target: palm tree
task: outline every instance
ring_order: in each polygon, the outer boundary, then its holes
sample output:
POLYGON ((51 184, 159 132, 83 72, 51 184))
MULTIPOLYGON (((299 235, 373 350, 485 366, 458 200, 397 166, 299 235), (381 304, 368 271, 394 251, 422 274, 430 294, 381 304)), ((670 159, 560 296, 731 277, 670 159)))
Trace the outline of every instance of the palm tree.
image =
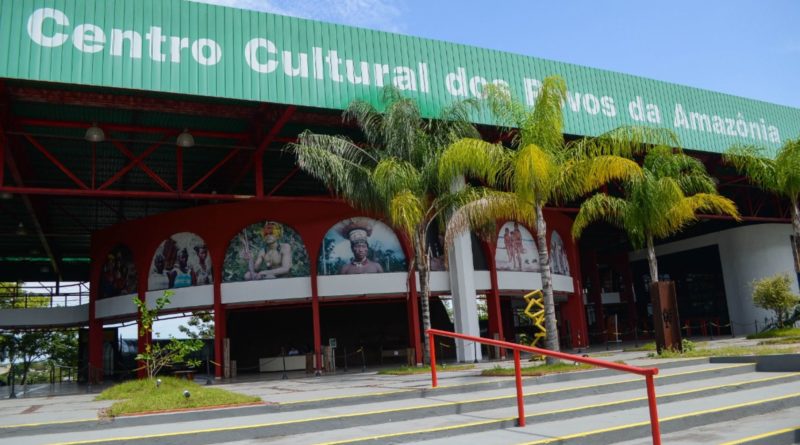
POLYGON ((739 215, 735 205, 731 200, 717 194, 716 185, 699 160, 662 145, 649 150, 644 159, 643 176, 625 181, 622 185, 624 197, 617 197, 602 193, 595 194, 582 204, 573 225, 573 237, 577 240, 588 225, 596 221, 604 221, 625 230, 635 248, 647 247, 651 280, 656 283, 659 279, 654 240, 671 236, 697 220, 697 212, 706 212, 730 215, 739 221, 739 215))
POLYGON ((510 219, 535 226, 545 308, 546 349, 559 351, 549 251, 546 238, 547 230, 543 209, 546 204, 573 200, 611 181, 641 175, 640 167, 633 161, 607 153, 594 153, 579 144, 564 144, 562 106, 566 93, 566 83, 559 77, 547 77, 543 82, 533 109, 529 111, 521 103, 514 101, 506 91, 499 89, 488 89, 489 104, 495 116, 502 122, 517 129, 510 148, 473 138, 464 138, 451 145, 442 156, 439 169, 440 182, 447 184, 461 176, 475 179, 499 191, 492 193, 484 193, 482 198, 459 209, 448 222, 447 238, 448 243, 458 233, 478 226, 493 225, 496 220, 510 219))
MULTIPOLYGON (((448 188, 440 188, 437 175, 440 156, 446 146, 461 137, 478 137, 478 132, 469 121, 469 113, 477 106, 474 102, 462 101, 444 109, 438 120, 426 120, 421 117, 419 107, 414 100, 404 97, 395 88, 387 87, 383 92, 384 111, 380 111, 365 101, 353 100, 344 113, 344 119, 355 123, 363 133, 366 142, 362 146, 343 136, 325 135, 305 131, 287 148, 295 154, 299 168, 320 180, 338 196, 357 209, 384 217, 412 243, 415 258, 410 263, 410 272, 417 265, 420 275, 422 324, 425 331, 431 328, 429 303, 430 251, 426 235, 434 220, 444 221, 442 210, 469 197, 472 190, 451 195, 448 188)), ((424 336, 424 361, 429 362, 428 336, 424 336)))
POLYGON ((774 158, 770 158, 763 149, 752 146, 735 146, 729 149, 723 156, 724 161, 732 165, 752 182, 758 186, 780 197, 788 199, 791 205, 792 221, 794 236, 794 247, 796 252, 800 252, 800 139, 786 140, 774 158))

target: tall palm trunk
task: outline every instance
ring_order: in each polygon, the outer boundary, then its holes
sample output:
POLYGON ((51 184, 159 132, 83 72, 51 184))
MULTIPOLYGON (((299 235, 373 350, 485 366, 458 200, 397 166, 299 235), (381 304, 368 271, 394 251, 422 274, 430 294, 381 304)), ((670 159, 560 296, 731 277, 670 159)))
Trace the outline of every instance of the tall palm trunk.
POLYGON ((800 263, 800 207, 796 196, 792 201, 792 223, 794 235, 794 243, 793 247, 797 256, 795 260, 796 262, 800 263))
MULTIPOLYGON (((558 333, 555 309, 552 279, 552 273, 547 242, 547 229, 541 205, 536 205, 537 221, 537 247, 541 272, 542 288, 544 299, 545 317, 546 339, 545 345, 548 350, 555 351, 559 351, 558 333)), ((559 363, 557 359, 548 356, 546 360, 548 364, 559 363)))
POLYGON ((647 251, 649 268, 650 270, 651 282, 655 283, 659 281, 657 258, 656 257, 653 240, 652 236, 648 235, 647 238, 647 251))
POLYGON ((419 266, 420 288, 420 303, 423 328, 423 363, 430 363, 430 350, 429 337, 426 332, 431 328, 429 301, 430 291, 430 264, 425 245, 425 233, 424 229, 425 225, 423 224, 422 229, 418 231, 415 246, 417 261, 419 266))

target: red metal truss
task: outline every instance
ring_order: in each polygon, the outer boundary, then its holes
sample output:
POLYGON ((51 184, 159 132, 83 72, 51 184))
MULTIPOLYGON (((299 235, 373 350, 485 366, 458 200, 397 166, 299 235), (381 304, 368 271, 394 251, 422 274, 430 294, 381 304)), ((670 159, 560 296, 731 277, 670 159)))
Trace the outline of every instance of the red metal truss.
POLYGON ((21 183, 11 184, 3 181, 3 167, 7 160, 6 149, 0 150, 0 192, 31 195, 76 196, 99 198, 166 199, 210 200, 235 200, 271 197, 297 173, 297 169, 293 170, 265 195, 264 190, 263 154, 271 143, 294 141, 292 138, 279 137, 279 133, 294 114, 296 107, 290 106, 285 109, 255 149, 247 147, 252 138, 246 134, 191 129, 193 136, 230 140, 226 154, 187 188, 184 183, 184 159, 190 152, 180 147, 175 147, 175 184, 171 184, 147 165, 147 158, 165 145, 180 132, 173 128, 127 125, 109 123, 99 125, 108 136, 107 141, 112 145, 127 159, 127 163, 107 178, 96 178, 96 144, 91 144, 91 178, 82 179, 43 144, 33 128, 66 128, 87 129, 87 122, 20 118, 13 121, 15 132, 2 132, 3 137, 10 133, 24 138, 54 166, 66 176, 74 186, 52 187, 36 187, 21 183), (245 174, 252 166, 256 167, 256 188, 252 194, 196 193, 196 189, 243 151, 251 151, 247 166, 239 174, 245 174), (139 169, 156 183, 162 189, 157 191, 136 189, 112 190, 112 186, 134 169, 139 169), (122 133, 159 134, 157 141, 153 142, 141 153, 135 154, 131 149, 128 142, 115 137, 122 133))

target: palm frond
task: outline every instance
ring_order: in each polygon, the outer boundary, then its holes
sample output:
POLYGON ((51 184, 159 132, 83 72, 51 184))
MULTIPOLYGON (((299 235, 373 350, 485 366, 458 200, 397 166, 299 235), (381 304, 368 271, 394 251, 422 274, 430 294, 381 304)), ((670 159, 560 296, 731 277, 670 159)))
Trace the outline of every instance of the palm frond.
POLYGON ((503 192, 485 189, 479 198, 461 206, 452 214, 447 224, 445 239, 445 244, 450 247, 456 237, 473 229, 480 229, 493 224, 498 220, 507 220, 516 221, 531 227, 535 227, 536 219, 535 208, 520 201, 515 193, 503 192))
POLYGON ((363 148, 358 146, 345 136, 317 134, 307 130, 298 135, 297 143, 291 143, 286 146, 288 151, 296 151, 297 147, 314 147, 329 151, 347 161, 358 165, 377 164, 378 160, 373 154, 363 148))
POLYGON ((567 144, 575 156, 589 156, 614 155, 629 158, 642 153, 646 153, 649 148, 661 146, 666 147, 680 147, 680 142, 676 133, 668 129, 643 126, 622 126, 592 138, 581 138, 567 144))
POLYGON ((513 166, 512 187, 522 201, 532 203, 545 204, 550 198, 554 190, 552 186, 558 173, 557 165, 555 161, 555 155, 534 144, 528 144, 520 149, 514 160, 513 166))
POLYGON ((601 156, 566 161, 559 169, 559 174, 554 188, 556 192, 555 199, 568 201, 576 199, 613 181, 628 181, 643 176, 642 170, 636 162, 615 155, 600 155, 601 156))
POLYGON ((563 104, 566 99, 567 89, 565 80, 558 76, 549 76, 544 79, 536 99, 532 112, 526 114, 525 118, 520 128, 520 137, 519 146, 525 146, 534 144, 548 151, 555 152, 562 149, 564 145, 563 128, 563 104))
POLYGON ((607 195, 599 192, 583 202, 573 224, 572 231, 573 238, 577 240, 585 229, 593 222, 604 221, 618 228, 624 228, 624 223, 629 207, 629 203, 623 199, 607 195))
POLYGON ((760 187, 776 193, 781 193, 777 184, 776 165, 775 160, 768 158, 762 148, 754 146, 746 146, 738 145, 730 148, 723 154, 723 161, 731 165, 742 174, 746 175, 751 182, 760 187))
POLYGON ((412 165, 408 162, 397 158, 388 158, 380 161, 376 167, 371 172, 371 178, 377 193, 388 201, 393 199, 397 195, 405 191, 419 194, 422 190, 420 172, 412 165))
POLYGON ((371 103, 361 100, 354 100, 348 106, 343 113, 343 118, 344 122, 352 122, 356 124, 362 132, 370 145, 374 146, 379 144, 382 136, 381 132, 383 119, 382 115, 371 103))
POLYGON ((392 224, 403 231, 409 238, 413 238, 417 228, 423 221, 425 210, 418 196, 407 190, 401 192, 392 198, 389 207, 389 214, 392 224))
POLYGON ((795 202, 800 198, 800 139, 791 139, 786 141, 777 154, 775 162, 776 166, 777 188, 781 190, 783 195, 795 202))
POLYGON ((512 156, 511 152, 497 144, 492 144, 477 138, 462 138, 446 148, 442 154, 439 162, 438 177, 442 190, 447 190, 454 179, 464 176, 478 179, 490 185, 496 185, 501 171, 511 162, 512 156))

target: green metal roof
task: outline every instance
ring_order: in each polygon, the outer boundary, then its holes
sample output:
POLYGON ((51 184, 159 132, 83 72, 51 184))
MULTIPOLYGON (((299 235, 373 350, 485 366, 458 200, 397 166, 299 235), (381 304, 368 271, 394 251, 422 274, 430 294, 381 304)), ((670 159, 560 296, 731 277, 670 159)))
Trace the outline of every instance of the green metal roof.
MULTIPOLYGON (((641 124, 670 128, 677 132, 684 147, 717 153, 736 143, 754 143, 775 149, 786 139, 800 135, 800 110, 792 108, 618 73, 457 44, 178 0, 28 0, 0 1, 0 77, 194 95, 340 109, 357 97, 377 103, 382 84, 394 83, 420 102, 424 115, 434 117, 443 106, 457 99, 479 94, 485 82, 505 83, 517 97, 532 103, 538 81, 555 73, 566 78, 570 91, 565 107, 566 133, 592 136, 622 125, 641 124)), ((487 113, 474 116, 477 123, 493 123, 487 113)))

